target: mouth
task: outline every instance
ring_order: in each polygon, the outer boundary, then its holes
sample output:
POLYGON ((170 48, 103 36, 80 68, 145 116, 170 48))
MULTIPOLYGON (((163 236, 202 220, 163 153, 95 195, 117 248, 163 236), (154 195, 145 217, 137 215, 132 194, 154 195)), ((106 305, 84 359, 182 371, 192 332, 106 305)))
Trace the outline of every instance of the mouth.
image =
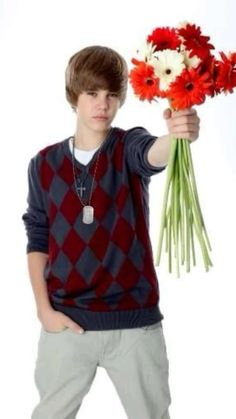
POLYGON ((92 118, 98 120, 104 121, 109 119, 107 118, 109 117, 104 116, 96 116, 92 118))

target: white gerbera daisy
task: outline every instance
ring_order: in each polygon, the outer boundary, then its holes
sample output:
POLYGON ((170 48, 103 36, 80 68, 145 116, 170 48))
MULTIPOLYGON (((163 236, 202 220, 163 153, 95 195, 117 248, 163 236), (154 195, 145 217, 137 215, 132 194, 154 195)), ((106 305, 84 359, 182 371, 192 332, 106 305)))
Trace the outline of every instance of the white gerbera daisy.
POLYGON ((138 58, 143 61, 144 61, 148 64, 150 64, 151 63, 153 54, 155 50, 155 47, 152 42, 148 42, 146 41, 137 51, 139 57, 138 58))
POLYGON ((177 29, 180 29, 185 28, 189 23, 191 26, 191 23, 187 21, 183 21, 179 22, 179 24, 177 25, 177 29))
POLYGON ((171 49, 167 49, 162 51, 158 51, 154 53, 155 61, 153 58, 153 63, 155 76, 159 77, 160 83, 160 88, 162 91, 166 91, 171 83, 176 79, 176 77, 180 75, 185 67, 183 54, 171 49))
MULTIPOLYGON (((187 25, 191 25, 193 24, 187 21, 183 21, 181 22, 177 25, 177 29, 182 29, 186 28, 187 25)), ((180 47, 184 46, 183 45, 184 39, 182 36, 178 35, 178 36, 180 39, 182 43, 181 43, 180 47)))
POLYGON ((190 51, 185 49, 182 49, 181 53, 182 53, 184 58, 184 62, 187 68, 195 68, 200 64, 201 60, 198 56, 194 55, 195 56, 190 57, 190 51))

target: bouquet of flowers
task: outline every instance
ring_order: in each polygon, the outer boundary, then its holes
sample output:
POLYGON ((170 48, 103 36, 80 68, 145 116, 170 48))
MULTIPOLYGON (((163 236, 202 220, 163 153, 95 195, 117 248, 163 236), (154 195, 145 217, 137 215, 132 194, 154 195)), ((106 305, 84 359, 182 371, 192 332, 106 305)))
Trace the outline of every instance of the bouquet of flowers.
MULTIPOLYGON (((218 58, 211 52, 216 48, 209 42, 211 37, 202 35, 201 28, 195 24, 184 22, 175 28, 165 27, 155 28, 152 33, 148 35, 142 48, 137 51, 138 57, 131 60, 134 65, 129 74, 129 80, 135 94, 140 100, 155 101, 159 98, 167 98, 171 110, 181 110, 202 104, 208 96, 213 97, 221 93, 232 93, 236 85, 236 52, 225 53, 221 51, 218 58)), ((169 267, 169 272, 172 272, 172 257, 173 253, 176 260, 176 269, 178 277, 180 276, 180 260, 182 265, 186 264, 186 271, 190 272, 190 258, 196 266, 196 258, 194 240, 195 234, 198 240, 203 258, 206 272, 212 264, 209 254, 211 247, 200 206, 189 141, 185 139, 172 137, 168 164, 166 184, 164 194, 156 264, 159 265, 164 237, 166 244, 165 249, 168 253, 169 267)))

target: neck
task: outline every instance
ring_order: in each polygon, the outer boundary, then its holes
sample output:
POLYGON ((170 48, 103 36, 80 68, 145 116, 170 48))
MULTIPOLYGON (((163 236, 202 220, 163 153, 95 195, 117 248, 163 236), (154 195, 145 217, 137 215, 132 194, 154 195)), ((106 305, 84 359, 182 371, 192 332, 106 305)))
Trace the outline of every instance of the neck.
POLYGON ((75 147, 80 149, 83 150, 90 150, 98 147, 102 145, 102 144, 106 138, 110 129, 110 128, 105 131, 93 132, 86 132, 83 130, 76 129, 74 136, 75 140, 75 147))

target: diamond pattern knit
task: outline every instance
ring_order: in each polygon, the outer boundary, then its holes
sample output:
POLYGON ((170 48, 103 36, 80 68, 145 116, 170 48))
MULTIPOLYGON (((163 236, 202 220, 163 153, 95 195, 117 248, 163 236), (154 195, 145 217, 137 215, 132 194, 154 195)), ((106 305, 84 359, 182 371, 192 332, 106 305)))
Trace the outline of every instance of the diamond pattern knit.
MULTIPOLYGON (((50 300, 53 307, 65 313, 87 330, 97 330, 138 327, 164 319, 159 308, 159 288, 153 261, 153 257, 149 233, 149 196, 148 187, 151 176, 163 170, 165 167, 154 167, 147 161, 147 153, 156 138, 143 127, 137 127, 126 130, 114 126, 107 139, 102 145, 93 186, 91 203, 94 207, 95 221, 91 224, 83 224, 82 219, 82 205, 76 193, 73 176, 72 157, 69 145, 70 137, 49 146, 38 152, 30 161, 28 169, 28 178, 29 186, 27 211, 22 215, 28 238, 27 253, 36 251, 49 254, 44 274, 50 300)), ((84 165, 76 160, 76 169, 80 179, 84 179, 85 192, 82 201, 86 204, 89 198, 98 149, 88 164, 84 165)))

